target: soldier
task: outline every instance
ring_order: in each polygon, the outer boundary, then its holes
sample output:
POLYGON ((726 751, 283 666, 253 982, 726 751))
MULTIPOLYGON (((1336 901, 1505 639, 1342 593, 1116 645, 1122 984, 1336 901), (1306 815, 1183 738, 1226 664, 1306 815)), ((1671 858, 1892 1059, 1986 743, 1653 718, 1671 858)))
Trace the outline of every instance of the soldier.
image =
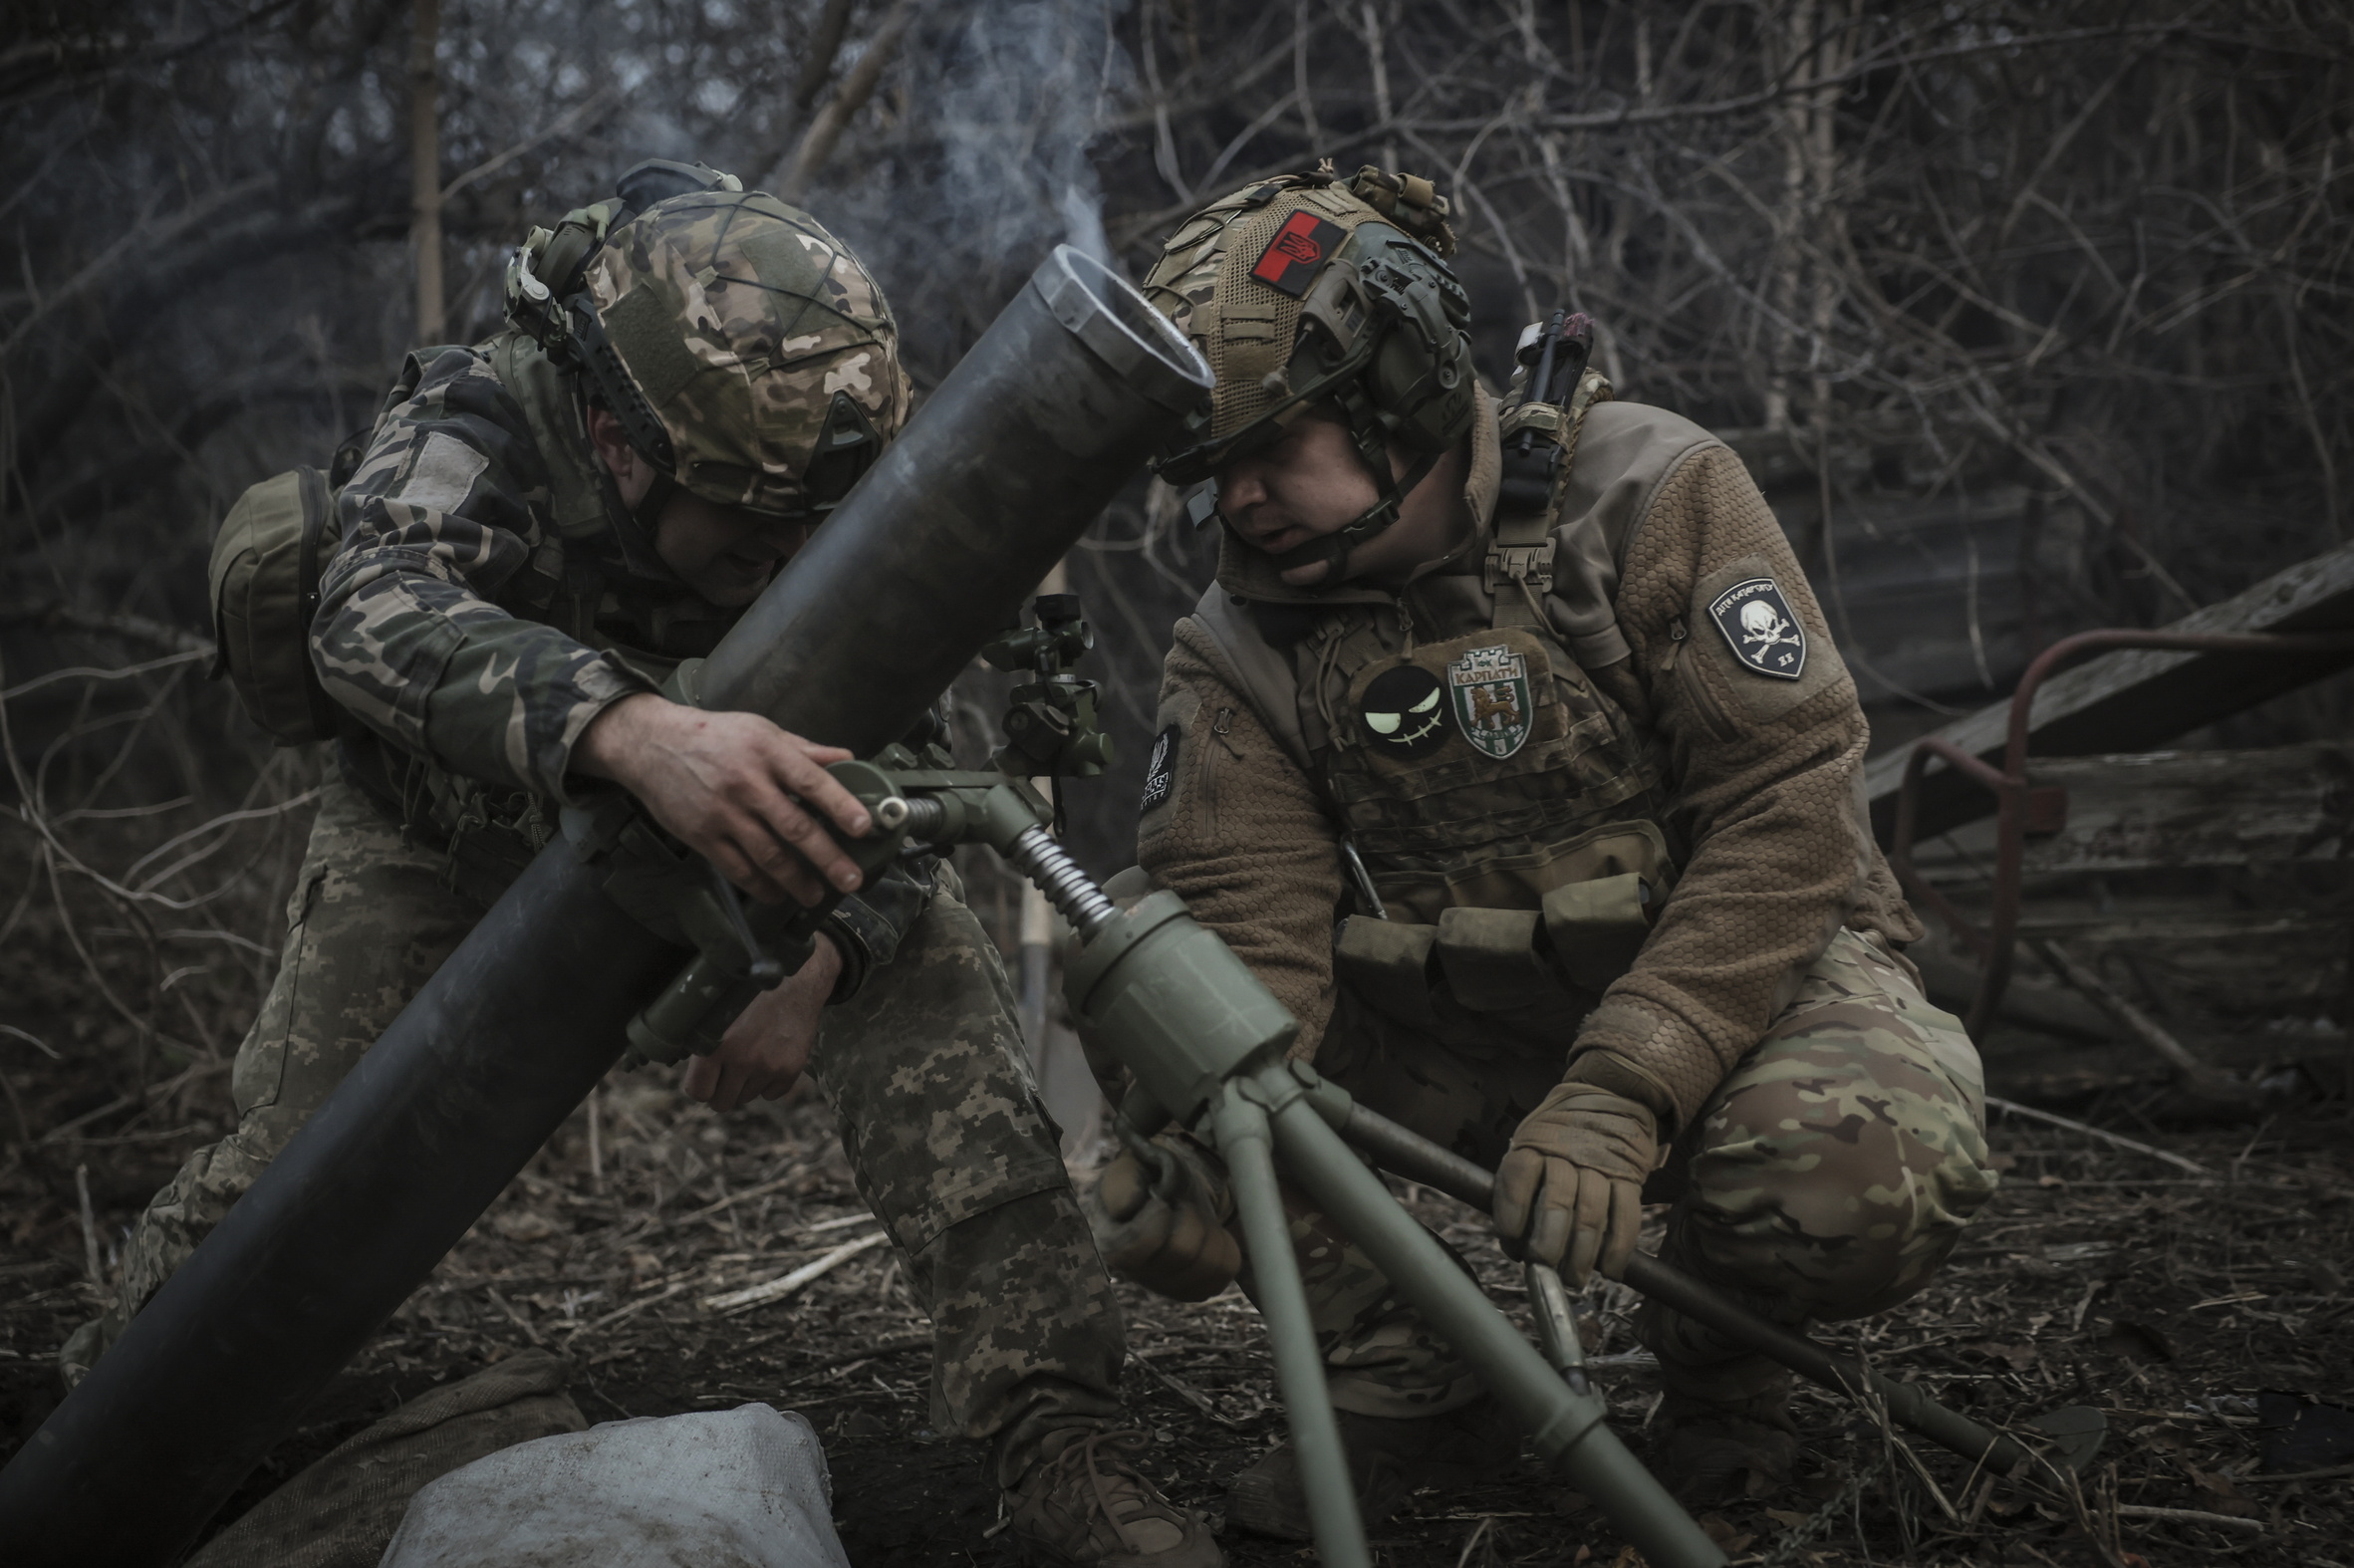
POLYGON ((684 1077, 685 1091, 721 1110, 783 1094, 806 1066, 830 1095, 861 1191, 886 1226, 934 1325, 933 1425, 993 1442, 1012 1537, 1029 1558, 1067 1568, 1106 1563, 1214 1568, 1221 1557, 1199 1518, 1169 1503, 1132 1463, 1149 1439, 1126 1424, 1116 1391, 1125 1353, 1119 1311, 1026 1071, 1007 977, 948 866, 928 858, 865 885, 816 816, 858 835, 866 814, 822 769, 843 756, 747 713, 703 712, 661 694, 679 660, 706 653, 906 420, 912 398, 885 299, 856 256, 808 215, 726 177, 670 165, 669 195, 585 209, 530 244, 509 283, 512 327, 480 345, 412 354, 339 501, 343 543, 324 575, 310 649, 327 693, 349 716, 295 892, 281 969, 234 1064, 238 1128, 188 1161, 134 1227, 116 1311, 78 1334, 63 1356, 85 1367, 189 1253, 550 837, 555 809, 597 778, 624 786, 669 831, 755 898, 815 903, 825 880, 848 894, 806 967, 757 1001, 684 1077))
MULTIPOLYGON (((1858 791, 1868 732, 1853 685, 1782 532, 1735 454, 1685 417, 1611 397, 1592 370, 1551 405, 1523 372, 1504 410, 1474 378, 1442 201, 1426 181, 1365 170, 1344 184, 1329 173, 1269 180, 1209 205, 1177 231, 1145 287, 1218 372, 1214 397, 1159 469, 1174 484, 1208 480, 1224 533, 1216 578, 1169 652, 1139 840, 1141 867, 1224 937, 1302 1023, 1295 1051, 1374 1109, 1499 1172, 1494 1221, 1508 1247, 1585 1279, 1619 1272, 1636 1243, 1645 1197, 1672 1201, 1663 1254, 1787 1326, 1883 1311, 1921 1289, 1989 1192, 1979 1063, 1958 1020, 1928 1004, 1902 945, 1923 935, 1869 834, 1858 791)), ((1371 1266, 1298 1198, 1293 1225, 1363 1505, 1380 1518, 1421 1484, 1466 1478, 1513 1451, 1480 1389, 1371 1266)), ((1653 1427, 1655 1465, 1695 1501, 1773 1485, 1796 1456, 1784 1370, 1681 1315, 1647 1306, 1638 1333, 1659 1356, 1667 1394, 1653 1427)), ((1163 1136, 1193 1176, 1156 1197, 1131 1155, 1106 1172, 1094 1217, 1114 1267, 1198 1297, 1232 1277, 1233 1247, 1187 1203, 1224 1217, 1214 1163, 1177 1133, 1163 1136)), ((1308 1535, 1293 1453, 1284 1446, 1232 1482, 1228 1520, 1279 1537, 1308 1535)))

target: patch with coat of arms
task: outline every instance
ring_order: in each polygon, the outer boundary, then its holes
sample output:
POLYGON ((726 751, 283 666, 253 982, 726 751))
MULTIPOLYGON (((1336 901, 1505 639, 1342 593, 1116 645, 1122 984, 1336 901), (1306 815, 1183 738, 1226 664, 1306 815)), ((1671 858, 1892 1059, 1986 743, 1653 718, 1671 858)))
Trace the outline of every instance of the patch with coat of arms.
POLYGON ((1469 649, 1447 667, 1447 681, 1457 725, 1467 740, 1482 753, 1497 759, 1509 758, 1520 749, 1532 732, 1534 705, 1524 656, 1505 645, 1469 649))
POLYGON ((1168 801, 1174 789, 1177 756, 1181 736, 1180 726, 1173 723, 1159 733, 1149 757, 1146 778, 1140 805, 1140 812, 1150 812, 1168 801))
POLYGON ((1778 585, 1768 576, 1736 582, 1709 602, 1708 611, 1739 662, 1759 675, 1795 681, 1803 675, 1807 652, 1804 629, 1797 624, 1778 585))

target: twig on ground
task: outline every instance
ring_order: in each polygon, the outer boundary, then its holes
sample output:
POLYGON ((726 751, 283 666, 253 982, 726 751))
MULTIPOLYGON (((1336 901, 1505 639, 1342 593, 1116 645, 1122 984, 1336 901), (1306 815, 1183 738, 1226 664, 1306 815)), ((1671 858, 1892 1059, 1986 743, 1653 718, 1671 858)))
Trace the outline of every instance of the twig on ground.
POLYGON ((543 1349, 549 1348, 548 1342, 530 1318, 493 1285, 485 1284, 483 1288, 487 1296, 528 1338, 534 1346, 543 1349))
POLYGON ((1207 1419, 1228 1430, 1237 1432, 1256 1431, 1257 1420, 1236 1420, 1220 1414, 1208 1397, 1188 1384, 1162 1370, 1140 1355, 1132 1354, 1131 1359, 1151 1376, 1207 1419))
POLYGON ((840 1245, 816 1260, 775 1279, 739 1290, 703 1298, 700 1304, 704 1310, 721 1315, 732 1315, 785 1299, 853 1257, 887 1243, 890 1239, 887 1233, 880 1232, 840 1245))
POLYGON ((2116 1510, 2119 1517, 2171 1522, 2193 1523, 2260 1533, 2269 1527, 2261 1520, 2197 1510, 2134 1504, 2118 1504, 2116 1510))
POLYGON ((2280 1483, 2354 1476, 2354 1464, 2343 1464, 2335 1466, 2283 1473, 2234 1475, 2231 1479, 2234 1485, 2280 1483))
POLYGON ((2210 1169, 2186 1158, 2084 1123, 1988 1094, 1983 1101, 1987 1107, 2089 1136, 2130 1151, 2158 1159, 2194 1175, 2205 1176, 2214 1175, 2210 1169))
POLYGON ((19 1039, 32 1045, 53 1061, 64 1061, 63 1056, 40 1038, 24 1030, 10 1025, 0 1024, 0 1034, 19 1039))

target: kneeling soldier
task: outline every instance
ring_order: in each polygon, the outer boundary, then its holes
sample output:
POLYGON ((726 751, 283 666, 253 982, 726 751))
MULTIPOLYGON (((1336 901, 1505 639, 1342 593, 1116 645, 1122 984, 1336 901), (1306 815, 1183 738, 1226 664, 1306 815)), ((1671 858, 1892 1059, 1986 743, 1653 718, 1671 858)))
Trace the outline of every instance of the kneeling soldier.
MULTIPOLYGON (((1296 1051, 1370 1107, 1499 1172, 1494 1220, 1507 1245, 1585 1278, 1619 1271, 1635 1245, 1645 1196, 1672 1200, 1664 1255, 1788 1326, 1884 1311, 1922 1288, 1989 1192, 1978 1060, 1956 1018, 1928 1004, 1901 945, 1922 935, 1869 833, 1858 791, 1868 727, 1817 605, 1776 522, 1735 454, 1678 414, 1612 399, 1569 323, 1537 328, 1503 408, 1475 381, 1442 202, 1426 181, 1368 171, 1273 179, 1211 204, 1178 229, 1145 287, 1218 372, 1215 396, 1160 470, 1224 525, 1218 576, 1169 652, 1139 844, 1141 867, 1226 939, 1303 1023, 1296 1051)), ((1393 1511, 1416 1485, 1467 1477, 1512 1449, 1464 1366, 1303 1200, 1293 1225, 1357 1481, 1371 1517, 1393 1511)), ((1785 1371, 1675 1313, 1647 1308, 1639 1328, 1664 1370, 1654 1462, 1695 1498, 1782 1479, 1796 1456, 1785 1371)), ((1103 1184, 1097 1225, 1116 1266, 1196 1297, 1232 1277, 1224 1233, 1162 1213, 1127 1156, 1103 1184)), ((1281 1537, 1308 1534, 1292 1452, 1282 1447, 1235 1480, 1228 1518, 1281 1537)), ((1171 1133, 1215 1220, 1215 1165, 1171 1133)))
POLYGON ((1148 1439, 1125 1424, 1116 1391, 1125 1352, 1118 1309, 1023 1061, 1012 995, 997 955, 945 865, 925 859, 865 885, 815 817, 863 833, 866 813, 822 769, 842 756, 747 713, 703 712, 659 692, 682 658, 705 654, 904 423, 912 400, 887 304, 856 256, 807 215, 726 176, 669 165, 670 195, 586 208, 528 245, 509 285, 512 328, 477 346, 414 353, 339 499, 343 539, 322 577, 309 648, 326 696, 341 710, 339 749, 292 901, 282 966, 234 1065, 238 1128, 189 1160, 132 1230, 117 1308, 66 1346, 69 1376, 90 1363, 195 1247, 551 836, 556 809, 596 777, 623 785, 669 831, 755 897, 816 902, 820 875, 850 892, 803 970, 760 998, 685 1076, 686 1091, 722 1110, 785 1092, 807 1065, 831 1098, 861 1190, 889 1231, 934 1324, 933 1424, 995 1442, 994 1469, 1019 1547, 1056 1567, 1214 1568, 1220 1554, 1197 1516, 1169 1504, 1131 1462, 1148 1439))

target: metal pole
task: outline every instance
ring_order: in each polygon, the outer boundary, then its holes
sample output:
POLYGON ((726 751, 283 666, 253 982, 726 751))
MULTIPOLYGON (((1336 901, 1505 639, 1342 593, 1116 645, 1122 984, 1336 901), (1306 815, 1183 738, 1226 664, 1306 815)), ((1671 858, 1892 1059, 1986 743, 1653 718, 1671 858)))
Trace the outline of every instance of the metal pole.
POLYGON ((1272 1106, 1271 1119, 1285 1171, 1473 1369, 1482 1383, 1533 1437, 1541 1452, 1560 1463, 1573 1485, 1596 1501, 1617 1529, 1657 1568, 1720 1568, 1724 1554, 1609 1430, 1603 1403, 1566 1385, 1425 1229, 1395 1201, 1385 1186, 1308 1102, 1305 1086, 1286 1064, 1260 1069, 1252 1081, 1272 1106))
MULTIPOLYGON (((1705 1283, 1650 1255, 1637 1252, 1622 1275, 1625 1284, 1726 1335, 1817 1383, 1854 1398, 1868 1392, 1884 1401, 1890 1420, 1999 1473, 2008 1473, 2031 1456, 2022 1444, 1942 1405, 1916 1386, 1886 1377, 1862 1362, 1842 1356, 1750 1312, 1705 1283)), ((1353 1102, 1335 1086, 1321 1082, 1314 1093, 1319 1113, 1340 1116, 1346 1141, 1368 1152, 1383 1168, 1436 1188, 1483 1210, 1493 1207, 1493 1174, 1353 1102)))
POLYGON ((1275 1359, 1278 1387, 1287 1411, 1302 1484, 1321 1561, 1331 1568, 1370 1568, 1370 1554, 1324 1373, 1323 1360, 1281 1202, 1267 1116, 1241 1085, 1229 1083, 1213 1114, 1213 1135, 1231 1177, 1258 1305, 1275 1359))
POLYGON ((1574 1391, 1583 1394, 1590 1390, 1584 1362, 1584 1349, 1578 1334, 1571 1297, 1557 1269, 1532 1259, 1524 1263, 1524 1277, 1532 1313, 1539 1331, 1539 1340, 1547 1359, 1574 1391))

